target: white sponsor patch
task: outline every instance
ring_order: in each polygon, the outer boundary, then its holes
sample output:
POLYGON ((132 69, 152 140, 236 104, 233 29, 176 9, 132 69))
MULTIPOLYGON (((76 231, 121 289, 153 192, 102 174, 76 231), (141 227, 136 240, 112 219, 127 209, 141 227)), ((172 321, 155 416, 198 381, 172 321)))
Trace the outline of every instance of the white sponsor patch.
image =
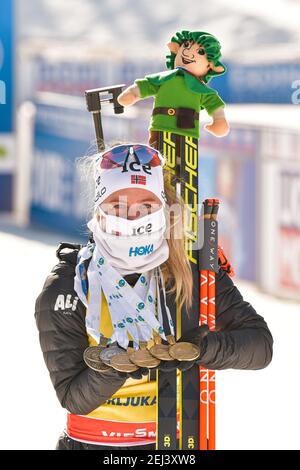
MULTIPOLYGON (((68 310, 66 309, 70 310, 75 311, 79 298, 76 296, 71 295, 73 294, 67 294, 66 296, 63 294, 59 294, 57 297, 54 308, 55 311, 62 310, 60 311, 68 310)), ((70 314, 70 313, 71 312, 67 311, 63 313, 70 314)))

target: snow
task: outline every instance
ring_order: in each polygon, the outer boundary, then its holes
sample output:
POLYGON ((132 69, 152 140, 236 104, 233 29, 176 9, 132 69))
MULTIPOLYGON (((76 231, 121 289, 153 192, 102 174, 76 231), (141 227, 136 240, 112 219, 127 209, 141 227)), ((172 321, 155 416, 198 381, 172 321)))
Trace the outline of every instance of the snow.
POLYGON ((285 301, 263 294, 253 286, 243 282, 235 281, 239 288, 244 298, 252 304, 259 314, 263 316, 267 322, 274 339, 274 354, 272 362, 266 369, 255 371, 240 371, 230 370, 217 372, 217 449, 282 450, 300 449, 299 434, 299 428, 300 410, 298 400, 300 390, 299 367, 300 348, 298 334, 300 323, 300 310, 298 302, 285 301))
MULTIPOLYGON (((61 408, 54 391, 41 352, 34 317, 34 303, 50 270, 56 263, 55 248, 60 241, 79 241, 59 234, 51 234, 31 229, 22 229, 15 226, 11 220, 1 217, 0 222, 0 243, 2 248, 0 281, 2 288, 2 313, 3 317, 0 339, 2 364, 1 369, 2 386, 1 391, 1 428, 0 443, 1 449, 54 449, 57 439, 65 424, 66 411, 61 408)), ((299 337, 300 323, 300 313, 299 304, 271 297, 259 291, 254 285, 235 280, 243 295, 267 321, 275 340, 273 361, 268 368, 258 371, 217 371, 217 449, 300 449, 299 436, 300 408, 297 401, 300 394, 299 367, 300 347, 299 337)))

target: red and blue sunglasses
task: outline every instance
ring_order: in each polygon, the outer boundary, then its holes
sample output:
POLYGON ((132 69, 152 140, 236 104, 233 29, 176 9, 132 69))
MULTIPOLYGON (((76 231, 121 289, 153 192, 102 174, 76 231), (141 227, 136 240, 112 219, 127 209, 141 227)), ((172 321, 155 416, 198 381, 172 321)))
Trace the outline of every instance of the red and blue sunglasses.
POLYGON ((102 153, 99 158, 100 162, 100 169, 111 169, 117 167, 122 167, 126 162, 130 154, 134 154, 134 155, 141 165, 148 165, 154 167, 164 164, 164 159, 158 150, 151 147, 147 145, 137 144, 122 144, 114 147, 102 153))

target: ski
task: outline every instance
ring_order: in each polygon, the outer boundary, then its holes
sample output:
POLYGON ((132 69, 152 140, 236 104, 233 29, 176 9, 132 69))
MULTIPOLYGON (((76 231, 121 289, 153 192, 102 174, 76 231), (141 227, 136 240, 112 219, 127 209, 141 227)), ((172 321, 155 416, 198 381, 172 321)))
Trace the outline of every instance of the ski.
MULTIPOLYGON (((199 312, 200 305, 199 292, 199 278, 197 241, 198 227, 198 140, 165 131, 159 131, 158 148, 166 158, 166 165, 171 175, 171 184, 176 187, 177 192, 182 196, 187 214, 188 224, 186 232, 186 251, 191 264, 193 279, 193 312, 199 312)), ((158 374, 158 382, 157 386, 158 394, 158 438, 157 445, 160 446, 166 436, 170 436, 174 443, 174 423, 170 430, 170 423, 177 420, 173 408, 172 415, 168 414, 168 419, 162 411, 162 399, 167 395, 170 402, 177 403, 177 409, 179 413, 179 449, 199 449, 199 368, 195 365, 193 369, 178 374, 178 390, 176 394, 176 372, 168 373, 168 386, 158 374)), ((199 317, 191 312, 188 321, 181 321, 188 315, 184 307, 180 310, 178 306, 173 306, 173 318, 176 318, 176 340, 187 331, 199 325, 199 317)), ((157 447, 161 449, 166 447, 157 447)))
MULTIPOLYGON (((156 372, 157 402, 157 417, 156 421, 157 425, 156 436, 156 448, 160 450, 176 450, 178 446, 177 443, 177 402, 176 398, 177 390, 177 382, 176 371, 172 372, 165 372, 157 370, 156 372)), ((168 306, 172 316, 172 311, 175 312, 177 304, 168 302, 168 306)), ((161 304, 163 311, 163 315, 167 318, 164 308, 164 299, 162 299, 161 304)))
MULTIPOLYGON (((163 450, 175 450, 178 448, 177 431, 177 372, 176 371, 168 372, 157 371, 156 375, 157 397, 156 442, 156 449, 163 450)), ((178 167, 176 167, 176 138, 175 134, 159 132, 158 150, 162 152, 166 159, 166 163, 169 170, 170 183, 173 187, 176 183, 176 175, 178 172, 178 167)), ((168 305, 172 319, 176 319, 176 337, 178 337, 177 326, 177 308, 176 303, 169 300, 168 305)), ((162 301, 161 305, 165 304, 162 301)))
MULTIPOLYGON (((185 231, 186 243, 185 248, 191 267, 193 279, 193 289, 192 308, 189 314, 183 307, 178 320, 178 324, 180 324, 180 336, 188 330, 199 327, 200 293, 200 274, 198 265, 199 249, 199 226, 198 228, 199 216, 198 210, 199 173, 198 140, 187 136, 180 136, 180 148, 179 146, 180 166, 181 196, 184 202, 186 212, 185 223, 185 231)), ((180 414, 180 449, 187 450, 195 450, 199 449, 199 411, 200 389, 199 367, 195 365, 190 369, 180 374, 180 414)))
MULTIPOLYGON (((186 216, 186 225, 185 229, 186 241, 185 249, 191 264, 193 279, 193 291, 192 310, 189 316, 184 307, 180 311, 178 306, 173 306, 173 319, 176 311, 176 339, 187 331, 204 323, 208 324, 212 331, 215 327, 215 275, 218 265, 217 213, 219 201, 215 199, 206 199, 202 205, 202 215, 199 214, 198 198, 199 182, 199 175, 198 140, 190 137, 178 135, 170 132, 159 131, 158 148, 165 156, 168 169, 171 173, 171 185, 175 185, 185 204, 186 216)), ((157 398, 158 402, 157 429, 157 449, 165 449, 171 441, 174 450, 175 436, 175 409, 170 407, 170 403, 177 403, 179 426, 179 449, 187 450, 196 449, 206 450, 215 448, 215 372, 194 365, 190 370, 180 373, 177 382, 175 372, 157 376, 157 398), (176 394, 176 382, 178 389, 176 394)))

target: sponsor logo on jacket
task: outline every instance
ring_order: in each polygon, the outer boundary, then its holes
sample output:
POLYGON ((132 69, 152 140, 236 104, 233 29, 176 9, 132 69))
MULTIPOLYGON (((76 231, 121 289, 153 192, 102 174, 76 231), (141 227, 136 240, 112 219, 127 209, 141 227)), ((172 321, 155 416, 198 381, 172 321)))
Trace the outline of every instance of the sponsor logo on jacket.
POLYGON ((78 297, 71 294, 63 295, 65 294, 59 294, 56 299, 55 305, 54 307, 54 311, 58 311, 59 310, 63 311, 63 313, 71 315, 71 314, 70 310, 75 312, 79 298, 78 297))
POLYGON ((138 256, 147 255, 153 252, 154 246, 153 248, 153 244, 151 244, 149 245, 137 247, 130 247, 129 252, 129 256, 138 256))
POLYGON ((133 406, 133 407, 137 406, 141 407, 142 406, 152 406, 156 404, 156 397, 146 396, 138 396, 136 397, 126 397, 125 399, 121 399, 120 397, 110 399, 106 401, 106 404, 110 405, 119 406, 133 406))

